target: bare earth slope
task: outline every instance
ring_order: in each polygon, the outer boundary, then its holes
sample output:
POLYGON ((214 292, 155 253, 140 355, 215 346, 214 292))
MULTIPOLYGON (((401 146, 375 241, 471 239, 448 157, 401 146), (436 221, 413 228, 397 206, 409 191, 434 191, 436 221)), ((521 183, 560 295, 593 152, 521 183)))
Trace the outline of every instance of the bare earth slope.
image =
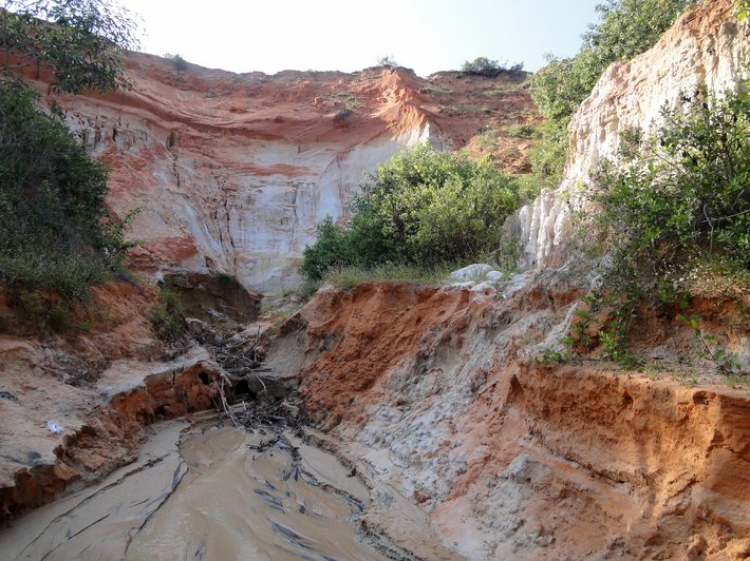
MULTIPOLYGON (((588 366, 558 366, 539 364, 532 358, 557 341, 578 305, 576 290, 525 289, 511 296, 486 285, 442 288, 383 283, 363 285, 348 291, 325 289, 288 324, 271 362, 281 368, 297 369, 310 415, 341 442, 342 453, 353 459, 372 480, 391 486, 424 510, 444 541, 468 559, 558 559, 562 558, 731 559, 750 556, 750 397, 747 391, 709 384, 697 387, 635 373, 607 371, 607 365, 595 362, 588 366)), ((670 325, 653 326, 662 339, 651 343, 680 347, 684 335, 670 325)), ((370 513, 369 524, 392 530, 394 513, 370 513)), ((720 316, 709 327, 720 331, 727 317, 720 316)))

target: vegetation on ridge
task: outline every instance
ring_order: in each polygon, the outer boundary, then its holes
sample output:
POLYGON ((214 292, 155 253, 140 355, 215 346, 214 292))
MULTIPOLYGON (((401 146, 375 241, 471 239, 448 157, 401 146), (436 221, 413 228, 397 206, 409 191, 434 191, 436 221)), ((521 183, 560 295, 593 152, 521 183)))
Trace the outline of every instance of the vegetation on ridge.
POLYGON ((502 62, 484 57, 479 57, 472 61, 465 61, 461 69, 462 73, 488 77, 495 77, 504 72, 506 72, 512 75, 522 73, 524 66, 523 62, 510 65, 506 62, 502 62))
POLYGON ((4 63, 0 77, 0 280, 9 291, 9 302, 29 319, 50 321, 85 295, 88 287, 111 277, 118 268, 126 246, 122 223, 111 218, 105 205, 108 173, 103 165, 92 160, 76 136, 64 124, 64 116, 56 105, 50 113, 39 108, 40 95, 16 75, 16 71, 35 66, 39 72, 51 71, 53 91, 76 93, 86 89, 108 91, 128 84, 120 65, 121 47, 133 47, 134 25, 127 15, 111 3, 88 0, 39 0, 31 2, 6 1, 4 10, 0 11, 0 43, 4 63))
POLYGON ((531 77, 531 96, 547 122, 540 128, 542 139, 538 146, 530 152, 533 180, 537 188, 556 187, 559 183, 567 156, 569 139, 567 129, 570 119, 582 102, 589 96, 597 82, 610 64, 629 60, 651 48, 682 12, 698 0, 609 0, 596 6, 601 19, 583 35, 583 44, 578 54, 570 59, 561 59, 553 55, 547 55, 547 65, 531 77))

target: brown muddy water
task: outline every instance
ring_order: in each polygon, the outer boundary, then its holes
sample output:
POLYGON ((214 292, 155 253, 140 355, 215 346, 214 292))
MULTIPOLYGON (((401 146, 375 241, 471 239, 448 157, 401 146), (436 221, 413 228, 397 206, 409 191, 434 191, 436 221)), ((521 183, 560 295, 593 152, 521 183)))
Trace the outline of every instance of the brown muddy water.
POLYGON ((372 560, 387 559, 357 539, 357 517, 369 502, 369 489, 331 454, 303 443, 287 432, 273 447, 261 445, 277 436, 273 433, 253 434, 233 428, 217 426, 215 421, 208 425, 191 425, 184 421, 175 421, 151 426, 152 434, 136 462, 119 469, 100 482, 33 512, 0 531, 0 559, 47 560, 280 560, 372 560))

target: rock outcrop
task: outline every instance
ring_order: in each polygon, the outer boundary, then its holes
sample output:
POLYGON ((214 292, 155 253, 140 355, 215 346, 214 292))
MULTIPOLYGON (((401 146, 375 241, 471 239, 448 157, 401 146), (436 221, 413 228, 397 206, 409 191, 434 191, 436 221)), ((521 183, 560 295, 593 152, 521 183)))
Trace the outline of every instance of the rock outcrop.
POLYGON ((353 74, 330 72, 284 72, 271 76, 260 73, 239 75, 193 66, 180 70, 169 60, 132 53, 126 63, 134 89, 101 97, 87 95, 54 97, 67 113, 67 122, 112 170, 109 204, 121 218, 133 209, 142 209, 132 223, 131 235, 145 243, 132 251, 132 266, 155 275, 174 266, 196 271, 207 268, 230 273, 249 289, 263 292, 293 285, 303 248, 314 240, 316 224, 328 216, 344 221, 353 195, 365 174, 405 147, 429 140, 438 148, 458 148, 471 144, 476 154, 489 153, 507 170, 520 171, 529 165, 524 156, 530 142, 501 136, 501 129, 536 117, 525 83, 525 73, 503 73, 494 79, 447 72, 424 79, 405 69, 374 68, 353 74), (480 132, 490 130, 490 142, 471 142, 480 132))
POLYGON ((681 95, 694 93, 699 86, 704 85, 711 91, 720 92, 737 87, 737 79, 747 75, 747 62, 750 56, 750 33, 746 25, 738 23, 734 17, 731 0, 712 0, 689 9, 659 41, 653 48, 629 62, 613 64, 604 74, 589 97, 581 105, 569 125, 570 150, 562 184, 556 191, 544 191, 533 203, 522 208, 509 222, 510 228, 517 233, 525 247, 526 264, 530 267, 558 266, 565 261, 565 242, 571 230, 570 210, 581 204, 580 187, 588 182, 589 174, 603 158, 613 158, 617 153, 621 132, 638 128, 646 132, 660 121, 660 111, 665 105, 674 107, 681 95))

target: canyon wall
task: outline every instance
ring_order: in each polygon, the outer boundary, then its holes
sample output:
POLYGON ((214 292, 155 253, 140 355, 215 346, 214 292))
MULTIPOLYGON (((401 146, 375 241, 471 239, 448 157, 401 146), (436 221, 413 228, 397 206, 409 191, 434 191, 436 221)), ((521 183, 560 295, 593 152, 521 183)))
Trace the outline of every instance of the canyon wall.
POLYGON ((621 132, 637 128, 648 132, 660 119, 660 111, 665 105, 674 106, 682 94, 692 95, 701 84, 716 92, 737 88, 737 79, 747 75, 747 62, 750 55, 750 36, 746 24, 739 24, 734 17, 731 0, 712 0, 688 10, 653 48, 629 62, 613 64, 604 74, 589 97, 581 105, 569 125, 570 150, 562 183, 556 191, 546 190, 532 203, 519 210, 508 225, 520 238, 525 248, 525 260, 528 267, 560 266, 565 260, 565 242, 571 228, 570 212, 583 203, 580 193, 589 179, 589 174, 603 158, 616 156, 621 132))
MULTIPOLYGON (((487 127, 498 130, 534 117, 534 109, 524 83, 525 73, 503 73, 495 79, 447 71, 423 80, 407 69, 374 68, 353 74, 333 72, 283 72, 273 76, 257 73, 239 75, 190 65, 181 69, 172 61, 142 54, 130 54, 126 70, 133 83, 132 90, 102 96, 54 96, 66 112, 68 124, 112 171, 109 204, 120 218, 139 208, 130 235, 144 243, 132 252, 133 267, 157 277, 161 271, 176 267, 196 271, 209 268, 235 275, 246 287, 261 291, 293 285, 303 248, 314 240, 316 224, 327 216, 345 221, 352 196, 367 173, 405 147, 430 140, 436 148, 462 148, 487 127)), ((528 165, 524 156, 528 141, 498 137, 492 157, 504 168, 518 172, 528 165)))

